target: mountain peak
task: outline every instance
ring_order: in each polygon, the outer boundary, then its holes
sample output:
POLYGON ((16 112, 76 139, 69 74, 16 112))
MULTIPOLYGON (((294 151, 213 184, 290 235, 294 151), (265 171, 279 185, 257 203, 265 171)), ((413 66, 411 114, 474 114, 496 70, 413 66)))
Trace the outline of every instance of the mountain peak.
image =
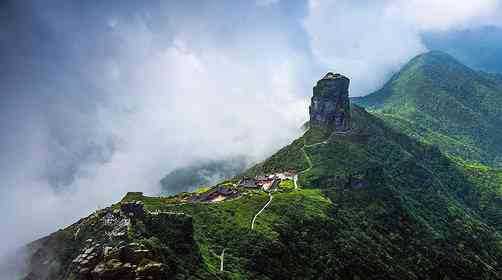
POLYGON ((438 50, 431 50, 429 51, 428 51, 418 55, 417 57, 432 57, 445 58, 449 59, 456 60, 454 57, 445 52, 438 50))
POLYGON ((322 80, 335 79, 344 79, 342 78, 349 79, 343 75, 339 73, 328 72, 322 79, 322 80))
POLYGON ((413 135, 428 142, 434 142, 445 152, 471 162, 479 162, 497 167, 502 166, 502 136, 498 133, 502 120, 502 112, 500 104, 502 104, 502 81, 498 77, 482 72, 478 72, 464 65, 448 54, 438 51, 432 51, 419 55, 413 59, 379 90, 367 96, 354 100, 357 104, 365 107, 376 113, 380 113, 382 117, 388 119, 401 129, 405 126, 407 131, 414 131, 413 135))
POLYGON ((418 55, 409 61, 401 71, 401 73, 407 70, 414 69, 424 69, 430 71, 440 71, 436 74, 444 74, 456 72, 474 72, 470 69, 464 65, 452 56, 442 51, 433 50, 418 55))
POLYGON ((309 109, 311 125, 319 125, 327 127, 336 131, 346 131, 350 129, 350 104, 348 91, 350 80, 346 77, 338 73, 334 74, 332 72, 328 72, 321 80, 319 80, 313 90, 313 95, 309 109))

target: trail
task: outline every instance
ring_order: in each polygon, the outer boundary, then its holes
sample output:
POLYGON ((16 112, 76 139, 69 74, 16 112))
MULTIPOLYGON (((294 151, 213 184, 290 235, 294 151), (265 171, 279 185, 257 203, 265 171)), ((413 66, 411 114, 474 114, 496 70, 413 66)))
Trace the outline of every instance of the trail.
POLYGON ((311 158, 305 150, 305 148, 315 147, 316 146, 320 145, 324 145, 328 143, 328 139, 324 141, 320 142, 309 145, 304 144, 301 149, 306 159, 309 166, 308 168, 298 173, 299 174, 304 173, 310 170, 313 166, 311 158))
POLYGON ((254 217, 252 221, 251 227, 252 231, 254 229, 254 225, 257 217, 265 210, 272 201, 273 197, 271 192, 267 193, 269 194, 269 200, 259 211, 254 217))
MULTIPOLYGON (((321 145, 327 144, 329 139, 330 139, 331 135, 325 140, 317 143, 315 143, 310 145, 306 145, 305 141, 304 144, 301 149, 308 164, 308 168, 305 169, 296 174, 293 178, 293 179, 295 190, 299 188, 298 185, 298 181, 299 175, 308 171, 313 168, 312 160, 308 154, 305 150, 305 148, 308 148, 316 146, 321 145)), ((272 190, 268 193, 269 195, 269 200, 260 210, 253 218, 251 226, 251 229, 254 229, 254 225, 257 217, 266 209, 272 201, 273 197, 272 194, 272 190)), ((342 133, 345 134, 346 132, 342 133)))
POLYGON ((220 257, 221 262, 220 263, 220 271, 223 271, 224 267, 224 255, 226 248, 224 248, 220 257))
POLYGON ((346 135, 352 132, 352 129, 350 129, 346 131, 336 132, 337 131, 332 132, 330 136, 325 140, 320 142, 309 145, 306 144, 306 140, 304 138, 304 144, 301 149, 308 164, 308 167, 297 174, 293 178, 295 189, 298 189, 298 185, 297 183, 298 179, 298 175, 306 172, 313 168, 312 160, 306 151, 305 148, 310 148, 315 146, 328 144, 328 140, 334 135, 346 135))
MULTIPOLYGON (((308 164, 308 168, 300 172, 293 177, 293 178, 295 189, 298 189, 298 185, 297 181, 298 181, 299 174, 309 171, 313 166, 311 158, 305 150, 305 148, 313 147, 318 145, 327 144, 329 140, 326 140, 321 142, 309 145, 304 144, 301 149, 306 159, 308 164)), ((268 192, 269 198, 268 202, 256 213, 252 220, 251 227, 252 230, 254 230, 254 226, 257 218, 271 203, 273 199, 272 192, 278 191, 277 190, 277 188, 268 192)), ((219 256, 213 252, 213 254, 219 258, 220 260, 220 271, 224 271, 224 256, 226 248, 224 248, 222 252, 219 256)))
POLYGON ((311 158, 305 150, 305 148, 308 148, 320 145, 323 145, 328 143, 328 139, 324 141, 320 142, 309 145, 304 144, 301 149, 304 156, 308 164, 308 168, 305 169, 301 171, 293 177, 293 178, 295 189, 298 189, 298 185, 297 183, 299 175, 298 177, 298 175, 306 172, 310 170, 313 166, 311 158))
POLYGON ((226 248, 223 248, 221 255, 216 254, 213 250, 209 250, 212 254, 220 260, 220 271, 223 271, 224 269, 224 256, 226 248))

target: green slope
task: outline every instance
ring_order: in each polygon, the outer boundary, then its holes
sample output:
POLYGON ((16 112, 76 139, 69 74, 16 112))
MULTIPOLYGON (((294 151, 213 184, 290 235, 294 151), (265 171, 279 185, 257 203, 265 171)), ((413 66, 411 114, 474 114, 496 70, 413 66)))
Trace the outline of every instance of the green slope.
MULTIPOLYGON (((257 193, 219 204, 177 205, 165 205, 163 209, 187 212, 193 215, 198 239, 203 248, 225 248, 228 256, 228 276, 232 279, 350 279, 357 277, 364 279, 443 279, 446 275, 451 279, 500 279, 501 275, 502 241, 500 221, 502 217, 502 172, 479 165, 467 165, 444 156, 437 148, 420 142, 392 129, 382 120, 355 106, 351 112, 355 127, 351 132, 331 135, 328 129, 314 126, 306 134, 265 161, 248 171, 247 175, 265 174, 277 171, 294 169, 300 173, 301 190, 287 189, 275 196, 270 206, 260 217, 256 232, 250 230, 249 223, 253 216, 267 201, 267 195, 257 193)), ((215 267, 218 261, 208 253, 206 260, 215 267)))
POLYGON ((409 135, 429 143, 439 146, 442 151, 461 158, 467 161, 479 162, 496 167, 502 167, 502 134, 500 130, 502 126, 502 80, 499 76, 475 71, 465 66, 445 53, 435 51, 416 56, 381 89, 367 96, 360 98, 354 98, 354 102, 365 107, 382 118, 389 124, 409 135))
MULTIPOLYGON (((180 213, 192 217, 193 232, 187 231, 189 238, 183 238, 181 234, 156 232, 154 222, 135 223, 129 231, 126 241, 142 244, 151 250, 162 252, 160 256, 169 263, 169 273, 175 279, 444 279, 502 279, 502 172, 481 165, 467 164, 444 156, 437 148, 416 140, 389 127, 385 121, 354 105, 352 111, 353 128, 349 133, 331 134, 331 130, 321 127, 312 127, 303 136, 262 163, 249 170, 247 174, 264 174, 274 171, 294 169, 300 173, 300 189, 295 189, 292 181, 284 182, 273 196, 272 203, 258 216, 254 231, 250 221, 270 198, 263 191, 242 189, 238 197, 218 203, 190 202, 186 199, 196 194, 184 193, 169 197, 146 197, 138 193, 129 193, 122 201, 142 201, 147 210, 180 213), (176 244, 189 244, 189 254, 177 251, 176 244), (225 248, 224 271, 219 271, 220 255, 225 248)), ((99 227, 102 222, 105 209, 54 235, 41 243, 58 244, 44 249, 54 256, 48 263, 58 264, 58 271, 52 279, 67 279, 68 264, 82 249, 82 243, 72 238, 80 227, 79 239, 100 239, 99 227)), ((230 186, 236 181, 227 181, 219 185, 230 186)), ((146 221, 154 219, 147 215, 146 221)))
MULTIPOLYGON (((379 279, 391 278, 404 279, 422 278, 445 273, 451 278, 475 279, 479 278, 496 279, 500 276, 502 202, 502 190, 501 171, 480 165, 467 164, 444 156, 438 149, 408 136, 388 126, 386 121, 367 113, 355 105, 351 113, 356 126, 350 133, 330 135, 327 143, 321 140, 316 144, 311 141, 313 135, 326 135, 324 128, 313 127, 305 135, 263 163, 250 170, 251 174, 281 170, 281 161, 284 168, 291 168, 290 162, 299 157, 301 148, 305 151, 311 162, 296 171, 306 170, 300 176, 301 185, 308 188, 322 189, 323 194, 333 203, 333 222, 339 226, 325 237, 333 242, 347 242, 349 248, 356 251, 353 256, 357 261, 340 264, 340 259, 333 260, 326 256, 320 257, 338 264, 339 272, 347 267, 351 278, 355 273, 364 278, 379 279), (473 265, 482 254, 487 258, 485 267, 473 265), (346 233, 343 237, 336 235, 337 230, 346 233), (499 276, 491 275, 492 268, 499 276), (303 142, 303 148, 298 147, 303 142)), ((350 259, 352 253, 345 251, 336 257, 350 259)), ((323 246, 333 245, 325 240, 323 246)))
POLYGON ((501 125, 501 82, 497 77, 473 71, 444 54, 433 52, 415 58, 381 90, 357 101, 371 111, 355 105, 351 108, 352 130, 341 133, 322 126, 312 126, 300 137, 263 162, 247 170, 242 176, 268 175, 272 173, 293 170, 297 172, 299 189, 290 181, 284 181, 271 196, 261 190, 242 188, 236 185, 238 178, 222 182, 212 188, 166 197, 147 197, 139 193, 128 193, 120 203, 99 211, 69 227, 31 244, 31 279, 44 280, 76 279, 81 273, 71 261, 88 249, 88 240, 110 249, 96 260, 105 270, 108 276, 94 279, 130 279, 116 276, 125 271, 143 279, 326 279, 502 279, 502 171, 494 167, 500 165, 501 137, 495 129, 501 125), (127 220, 130 214, 118 209, 140 200, 146 210, 144 217, 134 220, 123 235, 109 238, 109 232, 120 226, 119 222, 108 224, 105 219, 111 212, 117 221, 127 220), (221 189, 239 193, 221 202, 203 202, 193 199, 221 189), (130 257, 119 252, 140 248, 133 269, 129 264, 130 257), (220 271, 220 257, 224 250, 224 270, 220 271), (258 217, 254 229, 250 226, 254 217, 258 217))

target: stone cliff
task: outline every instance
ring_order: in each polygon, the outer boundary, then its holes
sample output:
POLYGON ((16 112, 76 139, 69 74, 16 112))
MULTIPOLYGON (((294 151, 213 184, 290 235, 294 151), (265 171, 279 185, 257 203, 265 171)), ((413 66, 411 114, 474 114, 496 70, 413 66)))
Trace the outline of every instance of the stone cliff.
POLYGON ((312 126, 319 125, 326 126, 340 132, 347 131, 351 129, 350 105, 348 89, 350 80, 346 77, 340 74, 334 74, 329 72, 320 80, 317 83, 313 90, 313 95, 309 109, 310 116, 310 120, 309 124, 312 126))

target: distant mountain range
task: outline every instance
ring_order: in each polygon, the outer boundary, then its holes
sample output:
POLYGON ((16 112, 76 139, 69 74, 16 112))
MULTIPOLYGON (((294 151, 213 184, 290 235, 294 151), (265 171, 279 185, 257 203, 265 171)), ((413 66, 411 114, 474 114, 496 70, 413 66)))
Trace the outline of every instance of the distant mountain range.
POLYGON ((226 178, 231 178, 237 175, 247 168, 248 160, 243 156, 219 160, 204 160, 184 167, 176 168, 160 180, 163 194, 176 194, 176 193, 193 191, 203 186, 210 186, 226 178))

